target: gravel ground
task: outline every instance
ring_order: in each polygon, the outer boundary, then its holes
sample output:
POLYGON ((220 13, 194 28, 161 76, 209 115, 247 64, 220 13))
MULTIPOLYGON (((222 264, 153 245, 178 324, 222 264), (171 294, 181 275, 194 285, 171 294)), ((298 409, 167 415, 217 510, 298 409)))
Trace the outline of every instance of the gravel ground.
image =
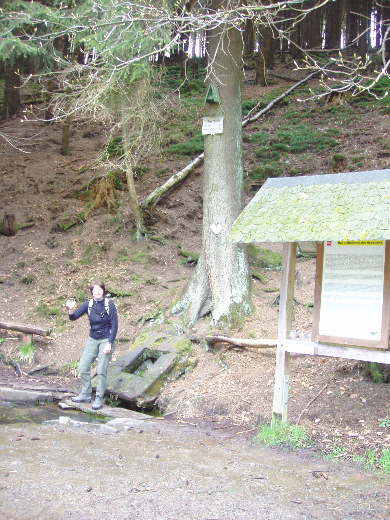
POLYGON ((0 431, 0 519, 5 520, 61 520, 72 518, 79 520, 220 520, 247 519, 272 520, 281 519, 348 519, 353 520, 388 519, 390 515, 390 489, 388 476, 371 474, 346 461, 324 460, 308 452, 296 453, 254 444, 248 433, 216 423, 196 424, 158 419, 143 421, 131 419, 121 425, 80 423, 61 424, 57 421, 45 424, 2 425, 0 431))

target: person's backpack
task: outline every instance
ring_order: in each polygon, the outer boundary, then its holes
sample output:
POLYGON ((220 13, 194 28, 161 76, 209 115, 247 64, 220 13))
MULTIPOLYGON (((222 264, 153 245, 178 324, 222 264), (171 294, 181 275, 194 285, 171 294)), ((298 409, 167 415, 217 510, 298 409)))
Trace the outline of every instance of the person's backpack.
MULTIPOLYGON (((108 298, 104 298, 104 304, 106 313, 109 315, 109 302, 108 298)), ((88 315, 89 317, 93 304, 93 298, 89 300, 88 307, 88 315)))

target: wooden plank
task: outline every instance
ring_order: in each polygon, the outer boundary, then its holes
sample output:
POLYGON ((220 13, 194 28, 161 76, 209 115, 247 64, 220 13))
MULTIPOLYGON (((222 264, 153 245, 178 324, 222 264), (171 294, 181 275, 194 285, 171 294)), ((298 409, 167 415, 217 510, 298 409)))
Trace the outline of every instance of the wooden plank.
POLYGON ((50 332, 50 330, 24 324, 9 322, 1 322, 0 320, 0 327, 1 329, 10 330, 21 332, 28 334, 34 334, 43 336, 47 336, 50 332))
POLYGON ((317 246, 316 268, 315 275, 314 300, 313 317, 312 332, 312 336, 313 340, 318 341, 319 328, 320 308, 321 301, 322 285, 323 266, 324 250, 324 243, 320 242, 317 246))
POLYGON ((283 341, 288 337, 291 329, 293 310, 294 289, 296 265, 296 253, 297 243, 285 243, 283 246, 281 279, 281 288, 279 309, 278 340, 283 341))
POLYGON ((353 360, 390 364, 390 350, 387 351, 356 347, 325 344, 314 342, 291 340, 287 340, 284 347, 287 352, 309 355, 317 355, 325 357, 334 357, 353 360))
POLYGON ((291 328, 293 307, 294 289, 296 261, 296 243, 285 243, 283 246, 281 279, 281 288, 279 308, 278 335, 276 358, 274 393, 272 419, 272 424, 282 421, 287 423, 288 399, 289 374, 290 362, 290 353, 285 348, 286 339, 289 334, 291 328))
MULTIPOLYGON (((385 257, 384 278, 383 301, 382 326, 381 336, 384 341, 389 338, 390 312, 390 241, 387 239, 385 247, 385 257)), ((389 344, 384 348, 389 348, 389 344)))

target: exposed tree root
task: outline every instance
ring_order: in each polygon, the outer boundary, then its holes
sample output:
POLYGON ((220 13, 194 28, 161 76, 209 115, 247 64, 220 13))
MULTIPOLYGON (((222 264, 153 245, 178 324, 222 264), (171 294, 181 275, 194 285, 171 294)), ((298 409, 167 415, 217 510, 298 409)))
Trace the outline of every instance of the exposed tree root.
POLYGON ((219 343, 227 343, 244 348, 275 348, 277 345, 277 339, 243 339, 237 338, 221 335, 216 335, 214 336, 206 336, 205 339, 208 343, 214 344, 219 343))

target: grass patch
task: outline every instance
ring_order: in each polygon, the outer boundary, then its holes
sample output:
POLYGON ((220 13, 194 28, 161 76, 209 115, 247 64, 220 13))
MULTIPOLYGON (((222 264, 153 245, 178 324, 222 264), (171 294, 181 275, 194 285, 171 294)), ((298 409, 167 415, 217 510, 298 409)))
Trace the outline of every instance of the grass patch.
POLYGON ((365 368, 370 378, 376 383, 390 383, 390 369, 389 365, 385 364, 378 363, 372 362, 368 362, 365 364, 365 368))
POLYGON ((248 172, 248 176, 252 179, 256 180, 263 181, 263 182, 269 178, 280 177, 283 173, 283 165, 275 161, 273 161, 266 164, 259 165, 248 172))
POLYGON ((336 144, 335 136, 339 135, 340 131, 336 129, 319 130, 302 123, 291 128, 287 128, 276 133, 276 141, 287 145, 288 153, 293 154, 297 154, 305 152, 309 150, 318 151, 325 149, 334 147, 336 144))
POLYGON ((262 98, 261 100, 257 99, 253 100, 242 100, 242 111, 243 115, 247 114, 258 104, 257 111, 259 111, 267 107, 270 102, 280 95, 281 91, 279 90, 275 90, 262 98))
POLYGON ((250 135, 249 137, 249 141, 255 143, 263 144, 269 143, 270 139, 270 137, 269 133, 265 132, 257 132, 255 133, 250 135))
POLYGON ((204 137, 201 133, 191 138, 187 141, 181 143, 173 144, 168 147, 168 152, 173 153, 184 156, 195 155, 204 151, 204 137))
POLYGON ((36 345, 32 342, 26 342, 28 343, 24 343, 18 347, 17 358, 19 360, 24 363, 26 363, 31 364, 33 361, 35 357, 36 349, 36 345))
POLYGON ((35 275, 25 275, 27 276, 23 276, 20 281, 22 283, 28 285, 32 284, 35 280, 36 279, 35 275))
POLYGON ((347 161, 347 156, 343 154, 339 153, 335 153, 330 161, 330 166, 333 171, 340 171, 345 168, 347 161))
POLYGON ((265 444, 269 446, 278 445, 288 446, 294 448, 306 448, 310 447, 311 443, 310 437, 302 426, 279 422, 273 426, 265 424, 261 426, 259 432, 255 438, 257 442, 265 444))
MULTIPOLYGON (((276 150, 271 146, 261 146, 255 150, 255 154, 257 158, 261 159, 264 162, 279 161, 279 160, 281 156, 280 152, 276 149, 276 150)), ((284 146, 288 149, 287 145, 281 145, 284 146)))
POLYGON ((114 262, 117 265, 121 263, 130 261, 131 259, 131 255, 130 255, 128 250, 124 248, 122 248, 118 250, 115 255, 114 262))
POLYGON ((351 100, 352 105, 361 107, 365 108, 369 107, 372 108, 373 106, 379 108, 380 111, 385 114, 390 114, 390 96, 388 93, 390 90, 390 80, 387 76, 383 76, 370 91, 366 91, 361 93, 351 100))
POLYGON ((43 317, 46 318, 50 318, 54 316, 61 316, 63 315, 63 311, 60 307, 53 306, 40 302, 37 306, 35 310, 38 315, 43 317))
POLYGON ((356 456, 352 459, 356 462, 364 465, 367 469, 375 471, 381 470, 385 473, 390 474, 390 449, 387 448, 382 452, 379 453, 374 450, 370 449, 366 451, 361 455, 356 456))
POLYGON ((390 474, 390 449, 385 449, 383 453, 379 454, 372 450, 368 450, 365 454, 365 464, 367 468, 372 469, 380 469, 386 473, 390 474))
POLYGON ((75 255, 75 253, 73 248, 70 244, 66 249, 63 254, 64 256, 70 259, 73 259, 75 255))
POLYGON ((347 452, 345 448, 337 445, 338 444, 334 444, 329 451, 323 453, 325 459, 329 459, 338 458, 343 456, 347 454, 347 452))
POLYGON ((88 244, 82 253, 79 261, 81 265, 91 265, 94 261, 100 257, 110 249, 110 245, 107 241, 102 243, 94 244, 88 244))
POLYGON ((60 373, 66 375, 70 375, 74 377, 78 377, 78 368, 79 362, 77 361, 71 360, 64 364, 61 368, 60 373))

